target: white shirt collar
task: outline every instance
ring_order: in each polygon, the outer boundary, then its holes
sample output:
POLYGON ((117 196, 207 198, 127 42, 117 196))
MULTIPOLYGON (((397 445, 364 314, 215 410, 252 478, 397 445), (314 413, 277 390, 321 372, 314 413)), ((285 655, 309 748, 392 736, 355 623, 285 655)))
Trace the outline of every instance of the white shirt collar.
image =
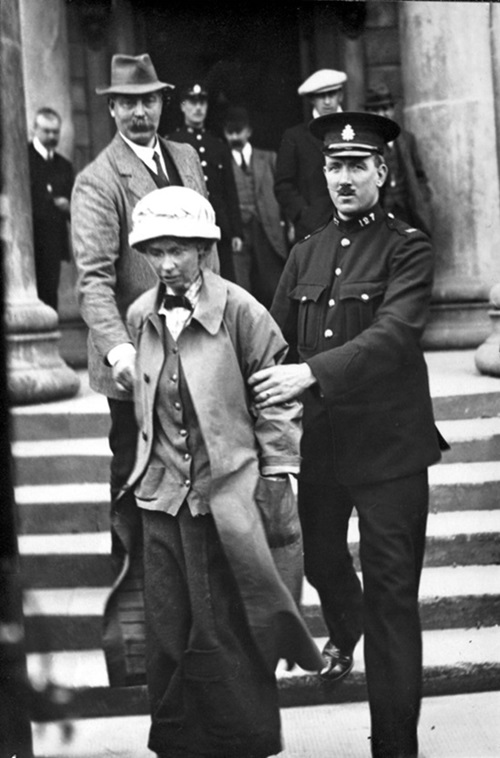
MULTIPOLYGON (((170 310, 165 309, 161 303, 157 313, 165 316, 166 324, 175 342, 184 328, 190 323, 193 312, 181 307, 177 307, 170 310)), ((192 304, 194 312, 200 297, 200 293, 203 281, 201 272, 191 284, 184 294, 192 304)), ((164 291, 168 294, 176 294, 167 286, 164 291)))
MULTIPOLYGON (((316 108, 313 108, 312 115, 313 119, 315 119, 319 117, 320 115, 316 108)), ((338 113, 343 111, 342 107, 339 105, 336 112, 338 113)))
POLYGON ((241 151, 233 148, 232 153, 235 161, 240 167, 241 163, 241 158, 242 154, 247 165, 250 165, 252 154, 252 146, 250 142, 247 142, 241 151))
POLYGON ((153 155, 156 151, 160 157, 160 161, 166 174, 166 168, 160 146, 158 139, 155 137, 154 145, 150 146, 144 146, 136 144, 127 138, 119 131, 121 137, 128 146, 132 149, 139 159, 155 173, 156 173, 156 165, 153 159, 153 155))
POLYGON ((34 148, 41 156, 45 161, 50 157, 50 153, 43 145, 40 141, 38 137, 34 136, 32 143, 34 148))

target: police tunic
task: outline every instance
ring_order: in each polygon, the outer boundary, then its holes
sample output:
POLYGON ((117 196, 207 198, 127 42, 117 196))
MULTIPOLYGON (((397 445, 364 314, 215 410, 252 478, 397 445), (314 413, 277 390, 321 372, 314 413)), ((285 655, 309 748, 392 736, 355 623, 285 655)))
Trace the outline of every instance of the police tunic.
POLYGON ((427 236, 386 214, 378 205, 361 217, 345 222, 337 218, 293 247, 275 297, 271 311, 299 360, 307 362, 319 382, 304 393, 304 428, 301 477, 305 480, 330 482, 334 476, 345 485, 356 485, 402 477, 422 470, 440 459, 438 436, 435 429, 426 368, 420 341, 426 322, 432 287, 433 255, 427 236))
POLYGON ((176 130, 169 138, 173 141, 190 144, 198 153, 203 171, 209 199, 215 210, 217 224, 221 229, 222 238, 220 246, 221 268, 221 275, 234 281, 231 258, 231 239, 235 237, 242 237, 241 220, 237 192, 231 162, 231 155, 229 149, 225 143, 204 128, 198 129, 184 126, 176 130))

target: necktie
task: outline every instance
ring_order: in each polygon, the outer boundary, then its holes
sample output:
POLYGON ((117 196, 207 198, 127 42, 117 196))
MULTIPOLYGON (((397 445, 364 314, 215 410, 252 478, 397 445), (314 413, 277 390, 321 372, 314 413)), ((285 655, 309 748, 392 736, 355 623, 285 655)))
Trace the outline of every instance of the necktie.
POLYGON ((248 164, 246 162, 242 152, 240 153, 241 161, 241 167, 244 172, 247 173, 248 168, 248 164))
POLYGON ((156 165, 158 181, 159 187, 164 187, 169 186, 170 183, 162 167, 159 154, 155 151, 153 154, 153 159, 156 165))
POLYGON ((163 307, 168 310, 170 310, 177 307, 181 307, 191 311, 193 310, 193 306, 189 299, 184 295, 174 295, 166 294, 163 301, 163 307))

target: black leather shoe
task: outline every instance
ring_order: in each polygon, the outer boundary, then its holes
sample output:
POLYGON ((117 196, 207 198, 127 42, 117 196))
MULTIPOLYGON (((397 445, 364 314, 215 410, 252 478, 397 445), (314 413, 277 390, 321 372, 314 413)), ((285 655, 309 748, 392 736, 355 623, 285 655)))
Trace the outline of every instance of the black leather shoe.
POLYGON ((320 676, 324 679, 330 682, 338 681, 344 678, 349 674, 353 667, 353 654, 343 652, 330 641, 328 641, 323 650, 322 654, 325 662, 325 666, 320 672, 320 676))

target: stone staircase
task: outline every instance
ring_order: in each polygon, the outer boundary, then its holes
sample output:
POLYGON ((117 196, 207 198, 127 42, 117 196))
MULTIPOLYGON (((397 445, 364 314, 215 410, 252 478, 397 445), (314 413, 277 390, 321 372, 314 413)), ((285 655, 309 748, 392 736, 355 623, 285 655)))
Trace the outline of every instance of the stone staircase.
MULTIPOLYGON (((37 687, 48 681, 75 689, 71 715, 80 718, 147 713, 147 700, 144 687, 109 689, 100 644, 101 613, 112 578, 108 524, 108 416, 106 400, 89 391, 82 371, 82 389, 78 398, 44 405, 12 409, 12 447, 15 464, 15 496, 18 507, 19 537, 25 593, 25 614, 29 672, 37 687)), ((481 377, 475 372, 472 351, 427 354, 436 416, 440 430, 453 447, 430 472, 431 502, 426 555, 421 588, 421 614, 424 631, 424 692, 425 696, 500 689, 500 425, 500 379, 481 377)), ((354 673, 339 686, 325 685, 318 677, 296 669, 291 672, 279 669, 281 703, 284 707, 366 700, 362 644, 356 649, 354 673)), ((321 647, 325 633, 316 593, 306 583, 303 594, 303 610, 311 630, 321 647)), ((357 555, 357 520, 353 516, 349 537, 353 553, 357 555)))

